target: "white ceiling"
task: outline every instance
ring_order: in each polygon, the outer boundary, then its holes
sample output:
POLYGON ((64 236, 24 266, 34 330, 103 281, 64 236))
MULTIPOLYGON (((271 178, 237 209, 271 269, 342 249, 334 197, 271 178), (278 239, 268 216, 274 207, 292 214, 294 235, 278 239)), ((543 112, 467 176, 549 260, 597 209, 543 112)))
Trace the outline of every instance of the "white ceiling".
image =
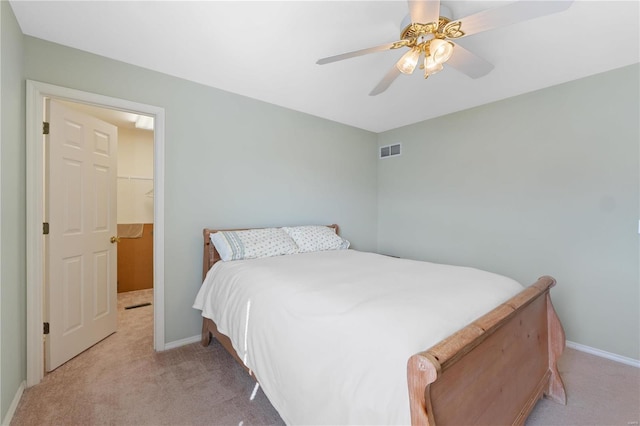
MULTIPOLYGON (((23 33, 29 35, 314 115, 375 132, 383 131, 639 62, 640 58, 640 4, 637 0, 617 1, 577 0, 564 12, 462 38, 457 42, 495 65, 495 70, 476 81, 450 67, 424 81, 419 71, 410 76, 401 75, 387 91, 375 97, 367 95, 404 52, 387 51, 320 66, 315 63, 317 59, 394 41, 399 38, 400 24, 408 9, 406 1, 207 1, 191 2, 169 1, 34 1, 12 0, 11 4, 23 33)), ((507 3, 502 1, 443 1, 453 11, 454 19, 507 3)))

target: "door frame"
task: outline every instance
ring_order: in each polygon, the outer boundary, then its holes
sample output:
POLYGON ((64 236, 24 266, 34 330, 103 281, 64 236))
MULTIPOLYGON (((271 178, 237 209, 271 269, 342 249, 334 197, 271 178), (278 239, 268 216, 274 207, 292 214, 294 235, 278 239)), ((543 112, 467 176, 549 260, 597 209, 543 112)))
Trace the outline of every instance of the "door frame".
POLYGON ((43 290, 44 278, 44 247, 42 235, 42 225, 44 214, 44 152, 42 140, 42 126, 45 98, 52 98, 154 116, 154 239, 153 243, 154 311, 154 350, 159 351, 165 350, 164 325, 164 168, 165 146, 164 137, 165 115, 164 108, 130 101, 31 80, 26 80, 26 87, 26 214, 26 262, 27 284, 26 288, 27 344, 27 370, 26 385, 31 386, 38 384, 44 376, 43 319, 44 294, 43 290))

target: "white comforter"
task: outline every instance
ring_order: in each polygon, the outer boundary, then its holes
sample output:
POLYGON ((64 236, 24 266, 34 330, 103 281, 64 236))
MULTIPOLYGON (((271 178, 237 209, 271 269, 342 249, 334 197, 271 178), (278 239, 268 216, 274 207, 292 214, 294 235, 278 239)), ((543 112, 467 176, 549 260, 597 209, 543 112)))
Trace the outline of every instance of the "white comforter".
POLYGON ((425 350, 522 290, 522 286, 509 278, 476 269, 398 259, 354 250, 339 250, 239 261, 219 262, 210 270, 193 306, 216 323, 220 332, 230 337, 236 351, 254 373, 268 398, 287 424, 409 424, 410 419, 406 373, 407 360, 412 354, 425 350))

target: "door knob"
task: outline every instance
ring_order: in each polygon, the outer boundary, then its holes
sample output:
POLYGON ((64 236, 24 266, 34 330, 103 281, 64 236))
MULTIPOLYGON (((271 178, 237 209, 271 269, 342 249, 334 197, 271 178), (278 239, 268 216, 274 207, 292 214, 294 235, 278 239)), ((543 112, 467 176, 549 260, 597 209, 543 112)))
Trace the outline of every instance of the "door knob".
POLYGON ((110 239, 110 241, 112 244, 120 242, 120 238, 115 236, 112 236, 110 239))

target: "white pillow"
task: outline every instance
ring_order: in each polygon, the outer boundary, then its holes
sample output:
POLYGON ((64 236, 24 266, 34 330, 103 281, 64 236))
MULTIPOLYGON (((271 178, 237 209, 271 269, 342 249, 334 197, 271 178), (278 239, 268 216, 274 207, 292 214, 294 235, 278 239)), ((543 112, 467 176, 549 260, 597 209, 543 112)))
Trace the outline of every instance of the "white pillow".
POLYGON ((298 247, 300 253, 309 252, 329 250, 348 249, 350 245, 349 241, 337 235, 335 229, 325 226, 299 226, 295 227, 283 227, 282 229, 294 240, 298 247))
POLYGON ((227 239, 223 236, 223 232, 216 232, 210 234, 210 239, 212 243, 217 251, 222 261, 226 261, 230 260, 232 256, 232 252, 227 239))
POLYGON ((293 254, 298 252, 298 247, 292 238, 280 228, 266 228, 264 229, 255 229, 239 231, 219 231, 210 235, 211 241, 220 255, 221 260, 226 261, 258 258, 282 255, 293 254))

